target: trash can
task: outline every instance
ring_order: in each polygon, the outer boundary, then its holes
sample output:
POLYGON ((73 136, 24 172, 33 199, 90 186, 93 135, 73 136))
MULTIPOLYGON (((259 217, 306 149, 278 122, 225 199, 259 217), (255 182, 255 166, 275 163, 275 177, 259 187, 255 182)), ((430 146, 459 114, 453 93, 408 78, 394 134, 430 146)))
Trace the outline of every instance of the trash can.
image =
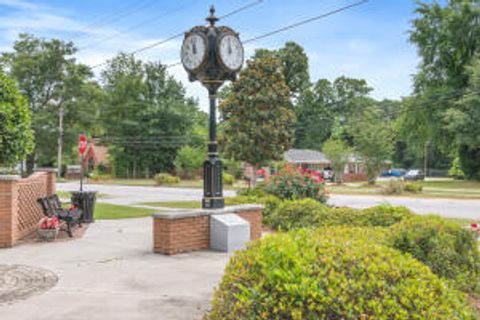
POLYGON ((94 222, 94 213, 96 197, 97 192, 93 191, 80 191, 76 192, 72 192, 71 203, 77 207, 82 210, 82 222, 90 223, 94 222))

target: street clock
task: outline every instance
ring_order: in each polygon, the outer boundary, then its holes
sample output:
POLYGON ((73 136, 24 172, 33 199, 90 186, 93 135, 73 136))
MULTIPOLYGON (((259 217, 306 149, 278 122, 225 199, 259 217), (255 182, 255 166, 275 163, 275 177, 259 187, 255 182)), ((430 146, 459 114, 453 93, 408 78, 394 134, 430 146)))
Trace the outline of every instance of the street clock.
POLYGON ((201 207, 208 209, 223 208, 224 204, 222 180, 222 163, 217 152, 216 129, 216 95, 218 90, 226 80, 235 81, 244 62, 244 50, 238 34, 231 28, 224 26, 216 27, 215 23, 219 20, 214 14, 215 10, 212 5, 210 15, 205 19, 210 23, 206 26, 197 26, 186 32, 181 50, 181 61, 188 74, 190 81, 199 81, 208 89, 210 104, 209 139, 208 148, 208 158, 204 163, 204 195, 201 207))

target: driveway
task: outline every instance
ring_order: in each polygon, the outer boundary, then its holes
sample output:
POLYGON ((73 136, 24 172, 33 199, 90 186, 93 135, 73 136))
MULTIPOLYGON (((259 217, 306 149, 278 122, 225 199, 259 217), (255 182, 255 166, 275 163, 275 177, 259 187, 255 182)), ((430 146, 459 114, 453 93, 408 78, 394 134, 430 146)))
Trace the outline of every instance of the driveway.
MULTIPOLYGON (((335 194, 330 197, 329 203, 334 205, 341 206, 347 206, 355 208, 364 208, 383 203, 406 206, 418 214, 427 214, 432 213, 441 215, 446 217, 476 219, 480 220, 480 200, 471 200, 428 198, 398 197, 391 197, 372 195, 343 195, 335 194)), ((124 204, 128 205, 135 204, 142 202, 151 202, 185 200, 201 200, 203 191, 201 189, 162 187, 149 187, 106 185, 89 185, 84 188, 87 190, 95 190, 108 196, 105 198, 100 198, 98 201, 115 204, 124 204)), ((78 183, 58 183, 56 189, 64 191, 78 190, 78 183)), ((224 192, 225 196, 235 196, 235 191, 228 190, 224 192)))
MULTIPOLYGON (((152 253, 152 223, 150 218, 124 220, 98 221, 91 225, 83 238, 65 242, 27 244, 0 250, 0 267, 15 268, 10 265, 25 265, 29 268, 42 268, 49 274, 58 275, 58 283, 46 293, 35 295, 25 300, 18 300, 6 305, 0 300, 0 320, 61 320, 148 319, 182 320, 201 319, 208 306, 214 286, 218 284, 228 259, 227 254, 207 251, 173 256, 165 256, 152 253)), ((18 286, 31 287, 42 281, 41 277, 33 282, 23 278, 20 274, 26 267, 21 267, 17 275, 0 273, 0 299, 5 288, 18 286)))

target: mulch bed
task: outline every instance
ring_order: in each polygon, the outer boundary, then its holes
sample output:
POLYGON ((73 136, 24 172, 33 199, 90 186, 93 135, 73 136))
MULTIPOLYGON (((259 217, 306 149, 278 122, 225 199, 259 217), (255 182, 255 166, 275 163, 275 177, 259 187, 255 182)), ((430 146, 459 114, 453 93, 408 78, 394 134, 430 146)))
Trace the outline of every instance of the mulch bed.
MULTIPOLYGON (((62 230, 59 231, 58 235, 56 240, 50 242, 40 239, 36 231, 36 230, 31 233, 19 241, 18 244, 41 243, 50 244, 48 243, 58 242, 73 241, 82 237, 88 228, 89 224, 87 223, 83 223, 81 228, 76 226, 72 230, 72 236, 74 237, 69 237, 67 232, 62 230)), ((62 229, 66 228, 66 225, 61 224, 62 229)))

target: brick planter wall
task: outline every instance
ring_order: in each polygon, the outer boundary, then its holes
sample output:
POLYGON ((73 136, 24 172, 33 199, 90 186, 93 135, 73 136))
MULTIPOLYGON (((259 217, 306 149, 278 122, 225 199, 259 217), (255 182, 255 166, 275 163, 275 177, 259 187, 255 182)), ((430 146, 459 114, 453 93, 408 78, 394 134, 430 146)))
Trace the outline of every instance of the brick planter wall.
POLYGON ((0 248, 13 246, 16 242, 33 231, 34 231, 39 221, 43 216, 42 211, 36 199, 55 193, 56 171, 51 169, 40 169, 30 176, 21 180, 19 176, 0 176, 0 248))
POLYGON ((153 246, 154 252, 169 255, 180 253, 209 249, 210 243, 210 216, 217 214, 235 213, 250 223, 251 235, 251 240, 257 239, 261 236, 262 224, 262 211, 263 207, 256 205, 241 205, 215 210, 199 210, 168 212, 155 214, 153 218, 153 246))

